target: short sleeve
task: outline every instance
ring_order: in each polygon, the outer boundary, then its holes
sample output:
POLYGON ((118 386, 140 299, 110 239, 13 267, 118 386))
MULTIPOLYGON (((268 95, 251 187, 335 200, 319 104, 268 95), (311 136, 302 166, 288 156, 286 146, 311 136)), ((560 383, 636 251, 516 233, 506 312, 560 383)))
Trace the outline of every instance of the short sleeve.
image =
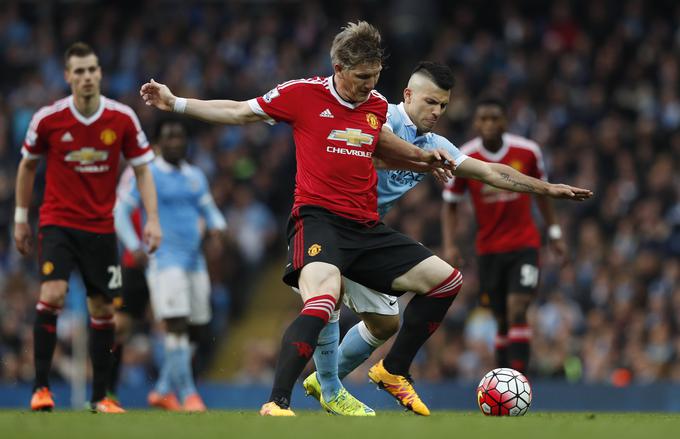
POLYGON ((270 124, 281 122, 293 123, 298 116, 299 110, 304 100, 303 96, 307 87, 304 81, 290 81, 279 85, 260 97, 249 100, 248 103, 252 111, 257 114, 266 118, 265 121, 270 124))
POLYGON ((456 167, 461 166, 459 165, 469 157, 464 154, 453 144, 447 139, 439 135, 433 134, 433 141, 432 143, 435 149, 443 149, 447 151, 452 157, 454 159, 454 163, 456 167))
POLYGON ((131 108, 126 107, 124 113, 125 117, 124 130, 122 149, 123 154, 127 161, 134 167, 149 163, 154 157, 154 153, 142 128, 138 118, 131 108))
POLYGON ((42 157, 47 150, 47 135, 45 132, 45 125, 43 116, 40 111, 35 113, 30 122, 22 147, 22 153, 23 157, 31 159, 38 159, 42 157))

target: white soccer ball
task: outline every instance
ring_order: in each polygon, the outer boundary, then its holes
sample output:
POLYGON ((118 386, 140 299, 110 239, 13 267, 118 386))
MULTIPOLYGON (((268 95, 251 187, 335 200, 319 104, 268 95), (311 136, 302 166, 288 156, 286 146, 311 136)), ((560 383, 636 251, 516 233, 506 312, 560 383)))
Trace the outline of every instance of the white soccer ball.
POLYGON ((532 394, 531 387, 528 380, 522 373, 510 368, 497 368, 487 373, 480 382, 477 389, 477 401, 480 409, 486 416, 522 416, 527 412, 531 404, 532 398, 532 394))

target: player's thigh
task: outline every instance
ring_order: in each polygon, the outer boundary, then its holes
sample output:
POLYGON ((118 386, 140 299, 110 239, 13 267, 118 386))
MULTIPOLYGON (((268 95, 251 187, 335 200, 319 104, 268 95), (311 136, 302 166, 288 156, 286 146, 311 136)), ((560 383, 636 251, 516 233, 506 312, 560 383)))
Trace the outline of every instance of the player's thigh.
POLYGON ((189 300, 190 283, 187 274, 184 269, 177 267, 158 268, 151 266, 147 272, 147 281, 150 293, 152 308, 155 318, 159 320, 182 317, 188 317, 191 310, 189 300))
MULTIPOLYGON (((416 291, 411 286, 417 286, 417 282, 399 282, 395 289, 395 280, 410 272, 424 261, 433 257, 433 252, 411 238, 380 223, 363 237, 361 254, 357 257, 343 274, 354 281, 369 288, 385 293, 398 296, 407 291, 416 291)), ((450 268, 447 275, 451 273, 450 268)), ((439 282, 444 281, 444 277, 439 282)))
POLYGON ((433 255, 418 264, 402 275, 394 279, 392 286, 393 290, 404 291, 410 291, 419 294, 426 294, 441 284, 450 276, 454 270, 452 266, 440 258, 433 255))
POLYGON ((540 274, 538 255, 538 250, 529 248, 517 251, 507 255, 508 259, 507 265, 508 281, 507 288, 508 292, 507 303, 508 310, 514 313, 525 311, 531 301, 536 296, 540 274))
POLYGON ((537 291, 539 281, 540 273, 538 262, 538 250, 529 248, 507 254, 508 261, 506 262, 508 283, 507 285, 508 291, 515 293, 524 293, 532 295, 537 291))
POLYGON ((112 302, 120 293, 123 282, 122 277, 122 270, 119 262, 117 237, 114 233, 93 233, 81 231, 75 231, 78 238, 77 255, 78 267, 81 273, 88 297, 97 296, 102 296, 105 301, 112 302))
POLYGON ((205 269, 188 273, 190 285, 190 304, 189 325, 204 325, 210 322, 212 316, 211 311, 211 287, 209 275, 205 269))
POLYGON ((41 285, 40 300, 53 305, 61 305, 68 288, 68 280, 73 269, 76 265, 75 242, 68 229, 55 226, 46 226, 41 228, 38 233, 38 258, 40 273, 41 285))
POLYGON ((283 279, 288 285, 299 288, 302 294, 303 300, 307 300, 310 294, 332 294, 337 300, 339 296, 340 282, 340 273, 351 257, 339 243, 339 230, 347 220, 338 217, 329 212, 319 208, 305 206, 293 211, 289 220, 287 228, 288 246, 288 257, 283 279))
POLYGON ((398 321, 399 310, 398 297, 381 293, 375 290, 362 285, 346 277, 343 277, 343 302, 346 306, 357 314, 362 314, 366 313, 389 316, 397 316, 398 321))
POLYGON ((505 261, 504 254, 486 254, 479 256, 478 261, 479 289, 479 302, 481 306, 489 308, 498 317, 505 317, 507 312, 507 290, 508 286, 507 277, 507 268, 505 261))

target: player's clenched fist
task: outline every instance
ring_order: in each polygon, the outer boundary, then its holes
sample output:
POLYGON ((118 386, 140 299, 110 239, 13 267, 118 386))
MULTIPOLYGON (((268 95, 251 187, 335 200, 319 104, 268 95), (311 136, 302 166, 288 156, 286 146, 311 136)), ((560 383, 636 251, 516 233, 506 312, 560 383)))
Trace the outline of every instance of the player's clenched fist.
POLYGON ((156 251, 160 245, 162 238, 162 233, 160 225, 157 220, 147 220, 144 229, 143 233, 144 241, 147 246, 148 252, 152 253, 156 251))
POLYGON ((159 109, 166 111, 172 111, 176 98, 167 86, 157 82, 152 78, 150 82, 144 83, 140 89, 140 95, 147 105, 154 106, 159 109))

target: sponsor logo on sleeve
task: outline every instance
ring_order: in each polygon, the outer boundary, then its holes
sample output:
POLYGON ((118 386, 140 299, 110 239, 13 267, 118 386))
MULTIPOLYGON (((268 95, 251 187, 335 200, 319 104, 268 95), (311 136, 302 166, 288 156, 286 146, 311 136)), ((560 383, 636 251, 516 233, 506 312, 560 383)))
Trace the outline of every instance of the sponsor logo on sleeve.
POLYGON ((263 100, 269 104, 272 100, 280 95, 279 91, 276 87, 268 92, 263 96, 263 100))

